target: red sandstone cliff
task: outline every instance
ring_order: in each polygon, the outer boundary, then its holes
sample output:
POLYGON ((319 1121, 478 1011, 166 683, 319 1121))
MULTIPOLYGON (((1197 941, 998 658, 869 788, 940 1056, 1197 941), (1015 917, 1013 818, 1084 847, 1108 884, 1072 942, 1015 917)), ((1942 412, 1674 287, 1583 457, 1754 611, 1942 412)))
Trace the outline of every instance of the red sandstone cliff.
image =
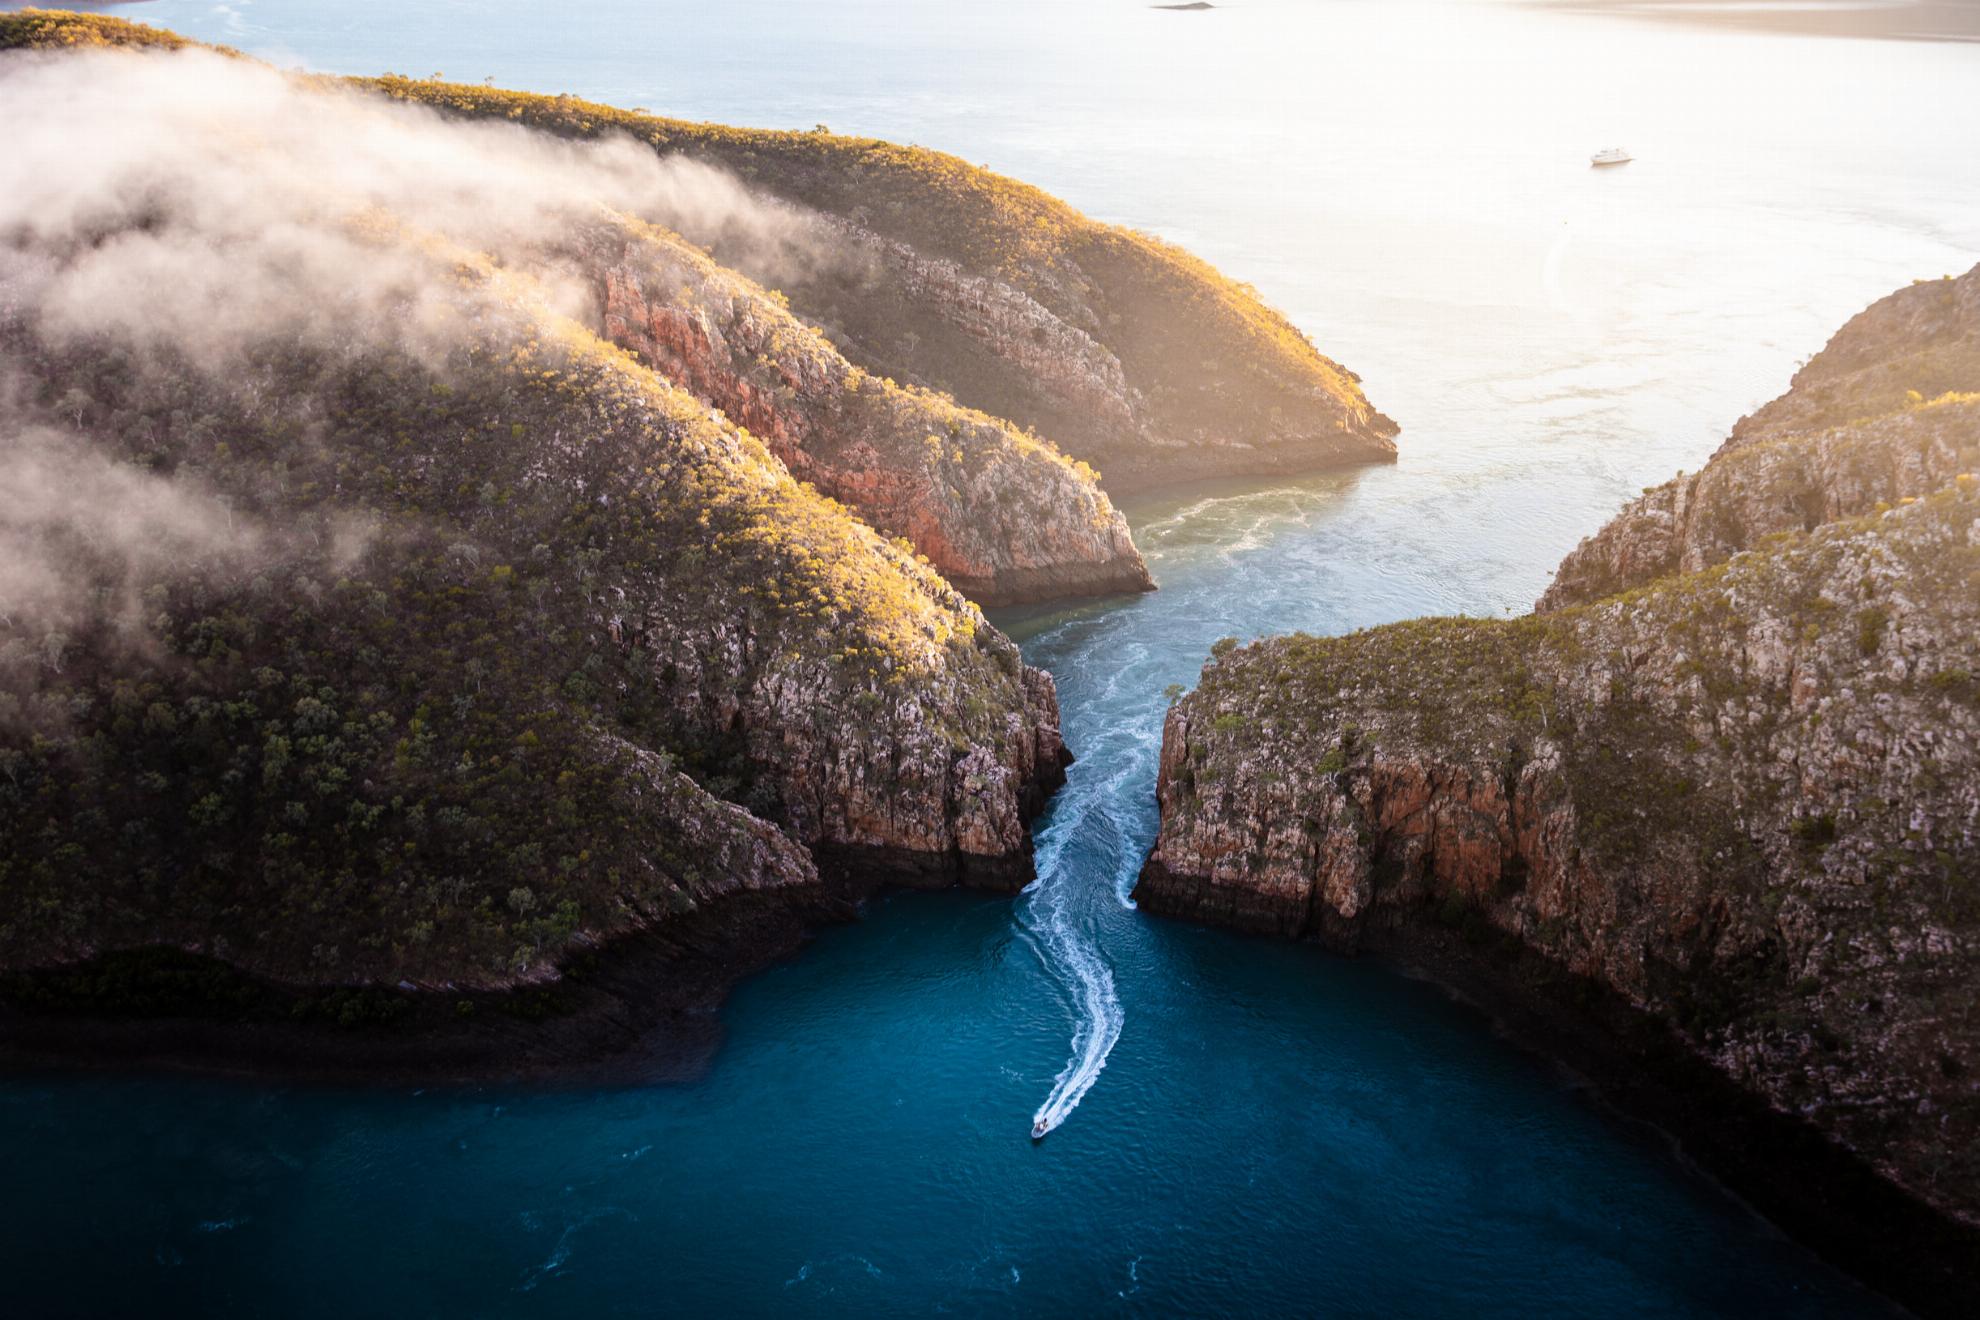
POLYGON ((905 388, 852 367, 824 336, 797 319, 781 300, 664 231, 626 220, 581 236, 586 262, 600 274, 604 334, 762 440, 795 476, 850 507, 883 534, 903 537, 960 590, 984 606, 1148 589, 1152 584, 1124 520, 1099 487, 1094 474, 1018 428, 927 391, 905 388))
MULTIPOLYGON (((1571 556, 1541 613, 1514 620, 1425 619, 1337 638, 1276 638, 1223 655, 1167 717, 1158 787, 1162 828, 1135 895, 1146 910, 1352 947, 1375 935, 1387 948, 1461 931, 1483 976, 1523 997, 1530 962, 1621 1000, 1746 1103, 1811 1129, 1884 1180, 1885 1193, 1936 1217, 1892 1249, 1918 1245, 1932 1274, 1885 1271, 1908 1300, 1944 1311, 1951 1296, 1980 1296, 1972 1266, 1980 1219, 1980 709, 1980 487, 1976 273, 1899 292, 1850 324, 1781 399, 1747 420, 1703 471, 1645 496, 1571 556)), ((1821 1216, 1827 1245, 1847 1253, 1879 1240, 1848 1201, 1792 1198, 1793 1166, 1758 1173, 1774 1213, 1821 1216)))

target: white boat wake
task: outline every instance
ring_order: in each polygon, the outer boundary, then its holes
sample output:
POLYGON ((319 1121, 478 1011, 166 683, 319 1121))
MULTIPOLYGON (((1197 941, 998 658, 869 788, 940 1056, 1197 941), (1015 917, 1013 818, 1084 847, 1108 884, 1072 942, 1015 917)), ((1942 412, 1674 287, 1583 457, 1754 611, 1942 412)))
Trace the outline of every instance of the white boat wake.
POLYGON ((1051 1091, 1033 1116, 1033 1135, 1039 1138, 1063 1124, 1097 1080, 1122 1029, 1125 1015, 1115 989, 1112 973, 1097 949, 1074 928, 1064 907, 1063 881, 1054 885, 1054 877, 1041 877, 1040 891, 1034 894, 1028 917, 1033 920, 1032 933, 1043 963, 1066 987, 1078 1016, 1068 1061, 1055 1078, 1051 1091))
POLYGON ((1242 631, 1259 610, 1258 596, 1277 594, 1274 563, 1241 576, 1253 588, 1247 601, 1232 598, 1230 565, 1280 543, 1288 525, 1319 528, 1329 510, 1341 508, 1342 478, 1324 477, 1197 499, 1134 528, 1146 560, 1174 576, 1164 587, 1167 612, 1150 616, 1128 606, 1102 615, 1077 607, 1024 642, 1027 659, 1059 672, 1064 735, 1082 754, 1036 835, 1036 875, 1017 911, 1017 933, 1061 990, 1073 1020, 1070 1054, 1033 1116, 1032 1136, 1039 1139, 1063 1125, 1097 1083, 1123 1030, 1125 1017, 1112 966, 1099 943, 1109 931, 1131 990, 1137 963, 1119 911, 1136 908, 1132 895, 1157 826, 1150 790, 1156 778, 1169 681, 1193 682, 1214 636, 1242 631), (1187 618, 1204 636, 1194 655, 1171 636, 1173 618, 1187 618))
MULTIPOLYGON (((1078 894, 1073 873, 1081 868, 1064 860, 1065 849, 1077 835, 1084 850, 1103 849, 1122 856, 1131 851, 1105 806, 1120 793, 1124 781, 1147 769, 1138 763, 1151 755, 1146 738, 1137 738, 1135 747, 1115 759, 1120 767, 1105 780, 1065 788, 1054 819, 1038 838, 1037 879, 1031 884, 1021 918, 1026 940, 1044 967, 1063 986, 1076 1019, 1069 1057, 1033 1118, 1032 1136, 1039 1139, 1062 1124, 1096 1082, 1122 1030, 1125 1016, 1111 968, 1076 916, 1078 894)), ((1123 906, 1132 907, 1117 876, 1114 895, 1123 906)))
POLYGON ((1032 1117, 1032 1135, 1043 1136, 1064 1122, 1099 1079, 1127 1018, 1113 984, 1113 973, 1096 950, 1074 930, 1053 892, 1034 897, 1034 911, 1043 908, 1043 924, 1036 931, 1046 967, 1064 983, 1080 1021, 1073 1028, 1073 1052, 1051 1084, 1051 1092, 1032 1117))
MULTIPOLYGON (((1068 740, 1081 747, 1082 759, 1054 799, 1049 820, 1036 836, 1036 873, 1018 913, 1020 936, 1064 992, 1074 1020, 1069 1056, 1033 1117, 1033 1138, 1040 1138, 1062 1125, 1096 1084, 1123 1029, 1125 1015, 1111 967, 1096 939, 1118 909, 1135 909, 1131 895, 1153 834, 1153 821, 1137 818, 1135 803, 1145 803, 1159 757, 1164 706, 1160 693, 1174 657, 1132 632, 1130 615, 1096 630, 1086 617, 1077 616, 1031 640, 1027 650, 1051 654, 1054 667, 1080 676, 1075 699, 1062 689, 1068 740)), ((1243 498, 1251 532, 1278 518, 1305 516, 1304 492, 1296 488, 1275 489, 1243 498)), ((1192 504, 1165 521, 1136 531, 1152 558, 1161 556, 1160 542, 1187 534, 1196 518, 1228 501, 1212 499, 1192 504)), ((1222 545, 1202 549, 1202 553, 1221 553, 1222 545)))

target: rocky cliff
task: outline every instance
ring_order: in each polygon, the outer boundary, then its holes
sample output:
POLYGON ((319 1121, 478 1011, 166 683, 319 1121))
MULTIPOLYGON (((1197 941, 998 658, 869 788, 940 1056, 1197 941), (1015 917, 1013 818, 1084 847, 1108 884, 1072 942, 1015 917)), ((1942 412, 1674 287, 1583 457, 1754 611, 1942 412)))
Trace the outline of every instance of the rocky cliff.
MULTIPOLYGON (((543 152, 513 134, 477 138, 369 97, 198 53, 169 56, 76 55, 8 67, 9 89, 38 110, 11 125, 22 156, 1 191, 35 221, 0 225, 0 972, 87 963, 163 943, 279 986, 512 991, 553 982, 603 944, 748 956, 763 934, 840 916, 879 883, 966 883, 1013 890, 1032 876, 1026 820, 1064 776, 1053 684, 927 563, 794 476, 776 453, 692 387, 745 404, 759 380, 806 443, 792 459, 828 463, 850 439, 827 424, 862 415, 851 384, 806 376, 836 361, 774 345, 799 330, 693 255, 619 225, 609 270, 571 266, 593 239, 620 161, 543 152), (666 276, 735 352, 640 359, 593 333, 603 301, 631 343, 655 332, 637 281, 666 276), (778 372, 816 393, 817 423, 783 412, 778 372), (37 169, 51 151, 75 167, 37 169)), ((1083 534, 1139 567, 1106 501, 1064 461, 996 423, 946 407, 944 442, 1072 504, 1083 534)), ((864 430, 876 446, 938 417, 937 401, 877 387, 864 430)), ((121 982, 108 971, 67 982, 86 1007, 121 982)), ((638 986, 643 1005, 673 993, 663 974, 638 986)), ((959 461, 948 452, 915 471, 945 474, 959 461)))
MULTIPOLYGON (((1749 420, 1703 472, 1640 501, 1572 558, 1546 612, 1514 620, 1425 619, 1336 638, 1284 637, 1222 654, 1166 720, 1159 784, 1162 829, 1135 895, 1146 910, 1351 947, 1417 949, 1457 937, 1486 985, 1528 999, 1534 963, 1567 977, 1569 1017, 1604 994, 1668 1033, 1677 1050, 1784 1122, 1804 1124, 1937 1216, 1919 1224, 1836 1196, 1811 1163, 1755 1172, 1741 1188, 1928 1310, 1975 1295, 1980 1192, 1980 624, 1980 488, 1963 465, 1980 445, 1980 412, 1945 391, 1980 382, 1962 373, 1974 278, 1909 289, 1851 325, 1781 401, 1749 420), (1654 576, 1647 585, 1573 605, 1572 594, 1654 576), (1907 372, 1918 361, 1952 364, 1943 376, 1907 372), (1893 1266, 1913 1246, 1929 1259, 1893 1266)), ((1708 1128, 1726 1116, 1710 1109, 1682 1119, 1708 1128)))
POLYGON ((1537 607, 1546 610, 1600 598, 1674 572, 1690 572, 1715 564, 1777 532, 1808 530, 1830 520, 1862 514, 1878 505, 1930 493, 1980 461, 1980 266, 1958 278, 1918 282, 1883 299, 1853 319, 1795 376, 1790 391, 1739 424, 1706 468, 1651 489, 1567 557, 1537 607))
MULTIPOLYGON (((649 228, 594 270, 612 336, 683 376, 680 383, 759 434, 800 476, 911 543, 959 587, 985 605, 1145 588, 1148 576, 1098 482, 1117 492, 1226 475, 1286 473, 1394 458, 1396 426, 1368 403, 1354 374, 1323 355, 1281 315, 1189 254, 1142 234, 1093 222, 1047 194, 938 153, 870 140, 687 123, 580 101, 391 76, 373 80, 325 80, 474 121, 527 126, 567 140, 642 144, 674 167, 677 186, 639 212, 685 237, 649 228)), ((29 10, 0 20, 0 48, 193 47, 179 37, 106 17, 29 10)))
POLYGON ((1123 518, 1098 487, 1092 470, 1067 459, 1048 443, 931 391, 906 388, 852 366, 823 335, 796 319, 784 302, 671 234, 629 219, 590 228, 572 239, 602 288, 602 332, 760 438, 797 478, 847 505, 884 534, 903 537, 958 589, 983 606, 1148 589, 1152 584, 1123 518))
POLYGON ((753 441, 569 325, 554 348, 513 322, 430 374, 387 352, 338 370, 308 359, 236 364, 226 386, 185 393, 92 371, 113 349, 94 344, 72 356, 14 337, 9 348, 78 413, 50 428, 62 449, 111 437, 165 473, 191 466, 243 524, 287 523, 293 535, 257 534, 255 555, 185 579, 115 584, 161 601, 137 645, 122 620, 77 610, 52 628, 31 613, 8 620, 8 961, 78 954, 170 932, 268 974, 487 981, 546 967, 566 944, 744 889, 818 882, 808 856, 784 842, 913 858, 915 872, 1014 887, 1030 877, 1024 819, 1058 778, 1063 758, 1050 682, 932 572, 793 482, 753 441), (284 438, 307 426, 327 427, 332 443, 305 459, 284 438), (286 499, 257 474, 287 452, 286 499), (326 885, 338 894, 335 920, 308 917, 326 885), (364 518, 359 550, 338 547, 338 529, 364 518), (499 370, 471 369, 466 356, 506 358, 499 370))
POLYGON ((1397 425, 1370 405, 1355 374, 1323 354, 1254 292, 1172 245, 1138 232, 1097 223, 1043 192, 942 153, 822 132, 751 130, 663 118, 564 97, 544 97, 467 85, 389 77, 360 83, 383 94, 473 119, 515 122, 583 141, 623 134, 673 159, 708 166, 781 206, 778 240, 720 210, 690 207, 661 218, 723 263, 787 295, 794 311, 823 330, 844 357, 871 374, 950 394, 960 403, 1029 429, 1102 472, 1108 490, 1120 492, 1223 475, 1267 475, 1394 459, 1397 425))

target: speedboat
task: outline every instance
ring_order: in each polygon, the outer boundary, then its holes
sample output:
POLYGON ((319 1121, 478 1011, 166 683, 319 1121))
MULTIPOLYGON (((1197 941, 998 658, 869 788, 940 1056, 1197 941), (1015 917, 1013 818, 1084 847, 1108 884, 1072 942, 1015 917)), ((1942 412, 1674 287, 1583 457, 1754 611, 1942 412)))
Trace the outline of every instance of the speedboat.
POLYGON ((1031 1140, 1040 1141, 1050 1130, 1046 1120, 1042 1117, 1035 1120, 1031 1133, 1031 1140))
POLYGON ((1619 147, 1611 147, 1600 150, 1591 157, 1591 166, 1598 167, 1620 165, 1631 161, 1632 157, 1626 149, 1619 147))

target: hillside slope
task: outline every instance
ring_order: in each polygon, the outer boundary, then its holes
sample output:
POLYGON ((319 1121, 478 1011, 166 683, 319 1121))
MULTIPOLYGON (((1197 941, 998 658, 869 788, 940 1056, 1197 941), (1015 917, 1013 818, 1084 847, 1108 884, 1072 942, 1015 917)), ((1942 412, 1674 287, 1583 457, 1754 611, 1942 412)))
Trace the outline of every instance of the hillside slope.
POLYGON ((1144 909, 1352 948, 1364 943, 1464 969, 1455 977, 1578 1038, 1599 1031, 1650 1043, 1622 1062, 1602 1040, 1576 1047, 1634 1088, 1651 1060, 1701 1098, 1658 1111, 1750 1197, 1918 1308, 1957 1315, 1980 1291, 1980 743, 1980 490, 1969 464, 1980 447, 1980 412, 1959 396, 1921 405, 1904 392, 1971 388, 1971 277, 1907 290, 1855 321, 1782 400, 1746 422, 1703 472, 1638 502, 1569 560, 1546 612, 1511 620, 1425 619, 1334 638, 1285 637, 1223 654, 1167 718, 1160 773, 1161 831, 1135 894, 1144 909), (1645 585, 1578 604, 1575 596, 1660 573, 1645 585))
POLYGON ((1919 282, 1890 295, 1854 318, 1794 377, 1790 391, 1739 423, 1705 469, 1652 488, 1566 557, 1537 608, 1547 610, 1600 598, 1678 571, 1691 572, 1723 561, 1775 533, 1808 530, 1834 519, 1861 515, 1883 503, 1927 494, 1980 464, 1980 266, 1957 278, 1919 282))
POLYGON ((0 171, 0 913, 0 968, 41 968, 165 942, 285 985, 508 987, 553 979, 577 953, 641 930, 747 941, 772 908, 785 928, 836 915, 882 880, 1016 887, 1031 877, 1026 818, 1063 776, 1054 687, 935 570, 790 474, 763 443, 588 328, 590 277, 554 254, 645 186, 623 156, 545 147, 513 130, 481 135, 335 87, 309 87, 247 61, 112 52, 33 60, 1 74, 15 143, 0 171))
MULTIPOLYGON (((1271 475, 1394 458, 1396 425, 1369 404, 1354 373, 1327 357, 1257 295, 1180 249, 1142 233, 1093 221, 1042 191, 932 150, 833 134, 747 129, 667 118, 578 100, 389 75, 352 84, 465 118, 516 123, 575 140, 627 137, 669 158, 710 168, 780 207, 775 224, 697 203, 657 217, 728 266, 786 295, 798 315, 824 328, 839 352, 872 375, 950 394, 962 404, 1025 427, 1102 472, 1114 493, 1217 476, 1271 475)), ((182 45, 178 37, 106 16, 28 11, 0 17, 0 46, 182 45)))
POLYGON ((671 156, 710 164, 789 206, 788 219, 808 238, 764 247, 751 229, 688 213, 669 222, 728 264, 779 289, 854 362, 870 372, 951 393, 960 403, 1024 425, 1100 471, 1115 493, 1226 475, 1267 475, 1394 459, 1396 425, 1368 404, 1356 375, 1321 354, 1285 318, 1196 258, 1147 235, 1094 222, 1047 194, 940 153, 868 139, 714 126, 637 114, 567 97, 545 97, 458 84, 390 77, 365 82, 385 94, 477 119, 498 118, 584 139, 622 133, 671 156), (819 249, 836 254, 825 262, 805 258, 819 249))
POLYGON ((628 218, 583 227, 567 243, 600 284, 603 333, 764 441, 794 475, 850 506, 881 532, 903 537, 959 590, 983 606, 1148 589, 1153 585, 1124 520, 1086 470, 1006 422, 958 406, 945 396, 900 386, 852 367, 822 335, 802 323, 778 300, 671 234, 628 218))

